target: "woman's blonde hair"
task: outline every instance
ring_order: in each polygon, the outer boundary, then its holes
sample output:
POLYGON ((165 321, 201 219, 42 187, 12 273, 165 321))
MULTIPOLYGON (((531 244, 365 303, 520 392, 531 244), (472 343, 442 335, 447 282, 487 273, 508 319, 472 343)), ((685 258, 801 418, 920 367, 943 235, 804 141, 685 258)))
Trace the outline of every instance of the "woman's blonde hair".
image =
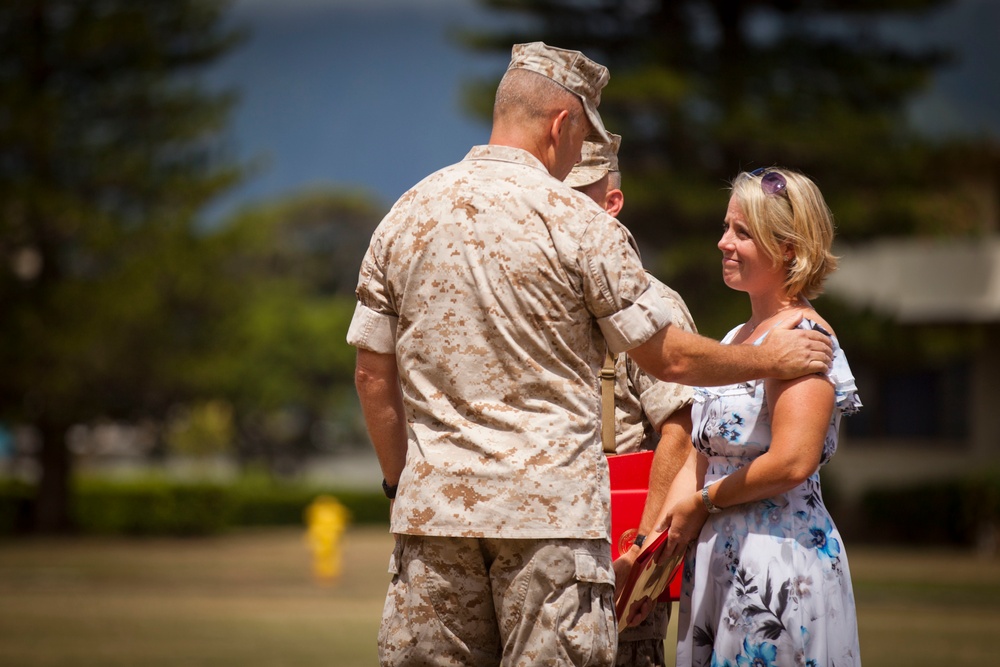
MULTIPOLYGON (((731 183, 732 194, 736 197, 754 240, 775 266, 784 265, 787 273, 785 287, 789 298, 801 295, 808 299, 821 295, 825 278, 837 268, 837 258, 831 251, 834 234, 833 216, 818 187, 806 175, 784 168, 773 167, 751 172, 741 172, 731 183), (784 186, 771 194, 764 189, 763 178, 772 173, 784 178, 784 186), (786 261, 786 244, 791 247, 793 255, 790 261, 786 261)), ((766 186, 781 182, 776 176, 771 176, 766 186)))

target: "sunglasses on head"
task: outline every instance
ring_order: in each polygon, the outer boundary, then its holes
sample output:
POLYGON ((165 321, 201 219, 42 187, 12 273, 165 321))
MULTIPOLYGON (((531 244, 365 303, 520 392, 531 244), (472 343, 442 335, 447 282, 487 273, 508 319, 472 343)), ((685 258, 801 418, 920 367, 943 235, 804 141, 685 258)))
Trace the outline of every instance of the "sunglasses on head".
POLYGON ((785 178, 781 173, 774 171, 768 171, 768 167, 762 167, 748 173, 751 177, 761 176, 761 187, 763 192, 768 195, 775 195, 786 189, 787 183, 785 178))

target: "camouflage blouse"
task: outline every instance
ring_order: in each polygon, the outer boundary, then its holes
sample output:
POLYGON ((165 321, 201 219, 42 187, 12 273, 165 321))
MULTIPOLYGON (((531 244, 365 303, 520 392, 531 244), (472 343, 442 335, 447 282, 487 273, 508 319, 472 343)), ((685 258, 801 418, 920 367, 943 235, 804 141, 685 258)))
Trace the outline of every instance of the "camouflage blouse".
POLYGON ((600 444, 598 375, 607 345, 617 354, 644 342, 671 320, 671 310, 651 287, 627 230, 586 197, 549 175, 540 161, 522 149, 478 145, 461 162, 432 174, 402 196, 376 229, 362 264, 357 292, 358 303, 347 340, 354 346, 396 356, 409 429, 407 458, 392 515, 392 532, 440 536, 609 539, 609 495, 607 465, 600 444))

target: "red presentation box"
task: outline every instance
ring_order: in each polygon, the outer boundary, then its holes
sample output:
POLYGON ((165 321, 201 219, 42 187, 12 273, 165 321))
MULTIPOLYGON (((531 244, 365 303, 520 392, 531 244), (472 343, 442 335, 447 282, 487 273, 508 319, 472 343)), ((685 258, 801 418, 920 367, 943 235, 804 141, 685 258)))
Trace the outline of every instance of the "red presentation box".
MULTIPOLYGON (((648 489, 650 470, 654 453, 650 451, 608 456, 610 475, 612 517, 611 515, 612 555, 615 560, 633 544, 644 507, 648 489)), ((681 576, 675 576, 672 581, 663 599, 679 600, 681 576)))

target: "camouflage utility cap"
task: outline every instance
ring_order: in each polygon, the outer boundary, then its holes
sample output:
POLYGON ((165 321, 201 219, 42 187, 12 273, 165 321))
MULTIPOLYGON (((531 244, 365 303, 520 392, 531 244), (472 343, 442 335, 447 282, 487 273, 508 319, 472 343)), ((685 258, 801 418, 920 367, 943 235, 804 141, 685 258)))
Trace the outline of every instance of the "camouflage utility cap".
POLYGON ((610 142, 585 141, 582 148, 581 161, 576 164, 565 180, 566 184, 574 188, 583 187, 596 182, 610 172, 619 172, 619 166, 617 153, 621 142, 621 136, 616 134, 609 134, 610 142))
POLYGON ((512 58, 508 69, 524 69, 538 73, 559 84, 580 98, 592 128, 591 136, 605 142, 611 141, 609 135, 597 110, 600 103, 601 91, 607 83, 610 76, 607 68, 591 60, 579 51, 569 50, 549 46, 540 42, 513 45, 512 58))

